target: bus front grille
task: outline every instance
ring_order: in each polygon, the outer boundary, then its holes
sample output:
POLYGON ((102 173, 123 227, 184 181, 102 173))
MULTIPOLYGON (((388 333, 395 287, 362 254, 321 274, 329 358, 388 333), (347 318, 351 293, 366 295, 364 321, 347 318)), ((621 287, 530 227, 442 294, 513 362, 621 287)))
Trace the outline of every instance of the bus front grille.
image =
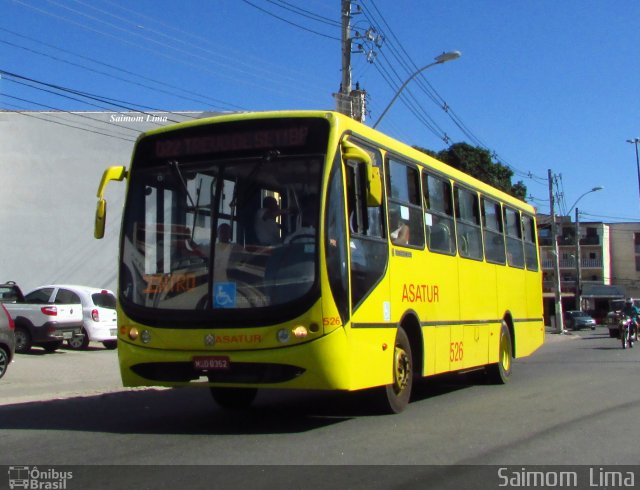
POLYGON ((202 376, 207 377, 210 382, 223 383, 235 383, 264 384, 286 382, 303 374, 305 370, 300 367, 290 365, 266 363, 246 363, 240 362, 232 364, 230 369, 217 371, 218 370, 203 371, 195 369, 192 362, 157 362, 137 364, 131 367, 132 372, 148 380, 167 382, 186 382, 197 380, 202 376))

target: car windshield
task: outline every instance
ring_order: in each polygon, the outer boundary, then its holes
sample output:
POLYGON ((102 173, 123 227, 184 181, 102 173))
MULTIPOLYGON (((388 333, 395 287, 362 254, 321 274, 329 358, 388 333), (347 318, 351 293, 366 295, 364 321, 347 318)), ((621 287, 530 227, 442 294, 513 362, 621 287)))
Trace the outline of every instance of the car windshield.
POLYGON ((283 119, 274 126, 273 121, 234 124, 232 130, 227 126, 210 125, 159 136, 141 142, 132 166, 125 214, 120 290, 124 301, 145 308, 172 310, 215 311, 249 310, 272 307, 296 300, 308 294, 317 282, 317 226, 320 213, 319 188, 327 141, 328 123, 321 119, 283 119))
POLYGON ((574 318, 583 317, 588 318, 591 316, 584 312, 579 311, 578 311, 571 312, 571 314, 574 318))
POLYGON ((93 293, 91 296, 93 302, 95 306, 110 309, 116 309, 116 298, 113 294, 106 292, 102 292, 98 293, 93 293))

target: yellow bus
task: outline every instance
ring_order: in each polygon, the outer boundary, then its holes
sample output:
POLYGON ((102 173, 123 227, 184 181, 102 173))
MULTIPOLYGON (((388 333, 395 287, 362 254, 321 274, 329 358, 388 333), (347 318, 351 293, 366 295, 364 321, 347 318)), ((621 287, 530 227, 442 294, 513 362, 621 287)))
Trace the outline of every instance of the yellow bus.
POLYGON ((118 355, 124 386, 208 386, 215 401, 226 409, 251 405, 259 389, 375 390, 385 411, 398 413, 408 405, 414 378, 454 371, 484 369, 489 380, 502 384, 510 377, 512 358, 530 355, 544 342, 542 293, 534 209, 527 204, 341 114, 324 111, 293 111, 220 115, 156 129, 139 136, 129 168, 113 166, 105 171, 98 190, 95 237, 102 238, 106 216, 105 187, 110 180, 128 180, 120 240, 118 308, 118 355))

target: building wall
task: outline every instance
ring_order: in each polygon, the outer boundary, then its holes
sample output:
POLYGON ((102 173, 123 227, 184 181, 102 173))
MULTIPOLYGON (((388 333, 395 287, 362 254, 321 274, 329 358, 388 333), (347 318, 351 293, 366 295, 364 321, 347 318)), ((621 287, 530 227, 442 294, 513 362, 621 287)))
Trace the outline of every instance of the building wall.
POLYGON ((640 261, 640 247, 636 246, 634 238, 636 233, 640 233, 640 223, 618 223, 609 225, 611 230, 610 236, 611 252, 611 270, 612 280, 614 283, 624 287, 628 296, 636 297, 640 297, 640 261))
POLYGON ((104 240, 92 238, 97 188, 104 169, 112 165, 128 165, 135 140, 140 132, 178 121, 202 117, 204 113, 157 113, 151 114, 102 112, 94 113, 28 112, 0 112, 0 180, 2 187, 0 194, 0 228, 3 237, 0 258, 0 281, 15 280, 25 291, 49 283, 72 283, 116 290, 119 224, 126 183, 113 182, 107 187, 108 215, 104 240))

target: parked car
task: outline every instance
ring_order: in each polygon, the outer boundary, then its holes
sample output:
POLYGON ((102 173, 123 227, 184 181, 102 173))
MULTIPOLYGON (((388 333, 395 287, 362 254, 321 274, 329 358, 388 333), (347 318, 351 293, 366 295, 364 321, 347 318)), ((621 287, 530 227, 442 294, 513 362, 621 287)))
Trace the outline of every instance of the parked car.
POLYGON ((6 372, 14 356, 15 344, 15 325, 13 320, 4 305, 0 302, 0 378, 2 378, 6 372))
POLYGON ((68 346, 73 349, 86 349, 90 341, 101 342, 108 349, 115 349, 117 345, 117 323, 116 300, 114 293, 110 290, 78 285, 48 285, 37 289, 51 291, 50 301, 55 302, 60 296, 71 297, 82 305, 83 318, 82 335, 67 340, 68 346))
POLYGON ((75 298, 62 296, 51 302, 51 290, 37 289, 24 296, 21 290, 15 282, 10 281, 0 285, 0 301, 9 313, 15 324, 15 352, 27 354, 34 345, 43 347, 47 352, 53 352, 66 340, 81 336, 82 320, 82 307, 79 301, 74 303, 75 298))
POLYGON ((565 314, 565 326, 573 330, 579 330, 583 328, 591 328, 591 330, 595 330, 596 326, 596 322, 588 313, 581 311, 566 311, 565 314))

